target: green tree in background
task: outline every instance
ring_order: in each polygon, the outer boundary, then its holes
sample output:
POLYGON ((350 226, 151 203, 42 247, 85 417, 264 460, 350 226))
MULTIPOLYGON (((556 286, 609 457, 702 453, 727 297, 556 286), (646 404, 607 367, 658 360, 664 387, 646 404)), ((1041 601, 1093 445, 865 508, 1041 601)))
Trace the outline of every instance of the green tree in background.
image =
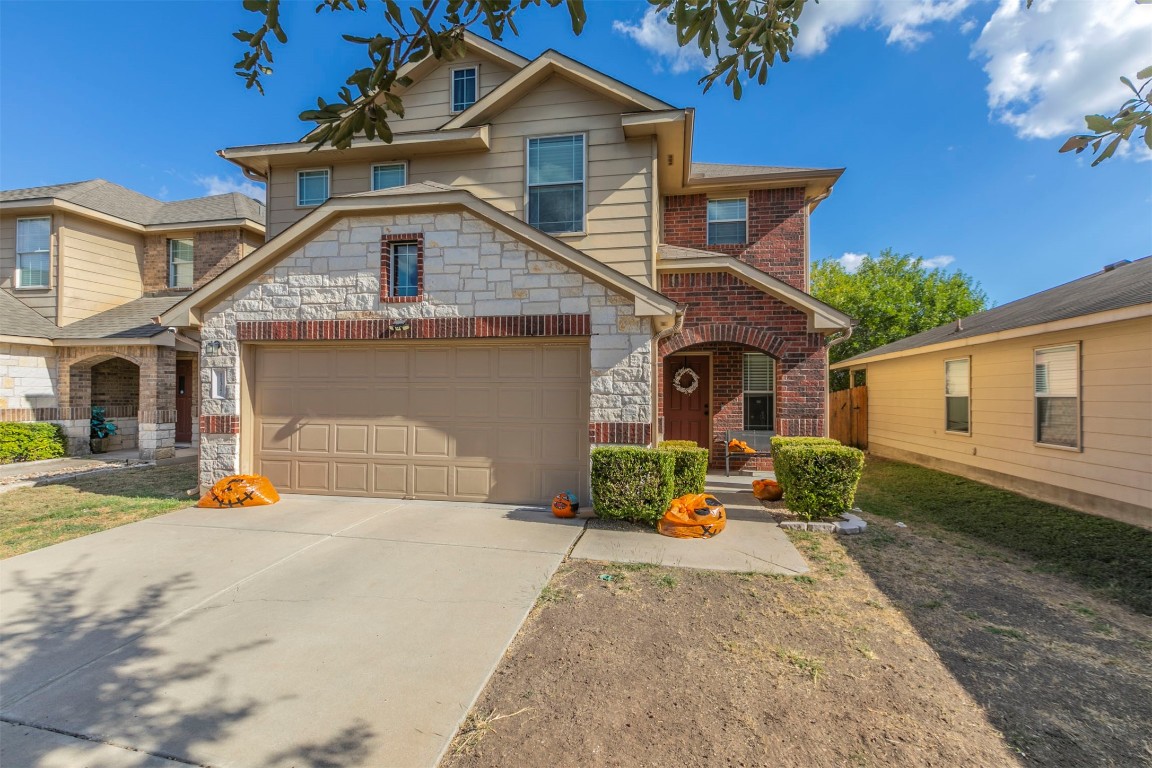
MULTIPOLYGON (((813 264, 811 275, 811 294, 853 317, 858 322, 851 337, 830 349, 830 363, 838 362, 883 345, 981 311, 987 307, 987 296, 972 277, 960 271, 946 272, 943 268, 926 268, 922 259, 911 254, 898 254, 887 248, 876 258, 866 257, 857 270, 850 273, 837 259, 827 259, 813 264)), ((846 386, 846 374, 833 379, 834 389, 846 386)))

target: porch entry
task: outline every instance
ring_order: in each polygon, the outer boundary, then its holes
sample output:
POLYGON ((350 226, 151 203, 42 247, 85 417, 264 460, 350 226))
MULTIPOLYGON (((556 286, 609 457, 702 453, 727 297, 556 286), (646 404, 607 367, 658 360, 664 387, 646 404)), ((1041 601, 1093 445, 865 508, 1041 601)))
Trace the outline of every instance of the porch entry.
POLYGON ((710 416, 711 390, 710 357, 705 355, 675 355, 664 358, 664 410, 665 420, 664 439, 669 440, 691 440, 703 448, 710 448, 711 442, 710 416))
POLYGON ((194 381, 193 366, 192 360, 176 360, 176 394, 175 398, 176 414, 175 441, 179 443, 189 443, 192 439, 192 388, 198 384, 194 381))

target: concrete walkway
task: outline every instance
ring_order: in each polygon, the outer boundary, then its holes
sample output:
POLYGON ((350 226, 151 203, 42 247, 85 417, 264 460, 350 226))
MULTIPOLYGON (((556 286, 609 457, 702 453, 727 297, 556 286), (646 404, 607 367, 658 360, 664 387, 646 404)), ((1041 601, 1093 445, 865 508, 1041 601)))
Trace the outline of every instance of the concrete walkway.
POLYGON ((274 506, 223 511, 190 509, 107 531, 6 560, 0 567, 1 643, 0 765, 46 767, 80 766, 116 768, 181 764, 223 766, 435 766, 539 594, 582 529, 583 521, 559 521, 545 510, 499 506, 290 496, 274 506))
POLYGON ((653 530, 608 521, 590 520, 587 529, 572 552, 573 559, 613 562, 648 563, 678 567, 737 572, 753 572, 795 575, 806 573, 810 568, 791 542, 751 493, 751 477, 737 476, 709 475, 706 488, 725 506, 728 520, 725 531, 710 539, 676 539, 660 535, 653 530))

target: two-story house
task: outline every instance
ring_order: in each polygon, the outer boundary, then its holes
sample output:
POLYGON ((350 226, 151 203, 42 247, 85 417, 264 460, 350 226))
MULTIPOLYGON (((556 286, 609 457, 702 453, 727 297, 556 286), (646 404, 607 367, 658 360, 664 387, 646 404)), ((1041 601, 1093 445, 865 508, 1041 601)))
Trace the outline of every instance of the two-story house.
POLYGON ((827 344, 850 330, 850 318, 808 295, 808 218, 843 170, 699 163, 693 160, 693 110, 673 106, 550 49, 531 61, 471 34, 466 57, 452 62, 423 61, 406 68, 405 116, 393 121, 394 142, 359 140, 343 151, 301 142, 234 147, 219 153, 268 186, 268 243, 164 312, 161 322, 202 338, 201 484, 237 471, 261 473, 289 492, 538 503, 567 488, 588 496, 589 446, 692 438, 720 459, 727 429, 754 429, 793 435, 819 435, 825 432, 827 344))
POLYGON ((53 421, 65 426, 71 455, 87 453, 91 407, 101 405, 118 430, 110 448, 137 448, 142 459, 171 457, 176 443, 195 443, 198 430, 198 341, 176 329, 155 324, 153 319, 252 251, 264 242, 264 207, 259 201, 234 193, 165 203, 101 179, 41 187, 0 191, 0 421, 53 421))

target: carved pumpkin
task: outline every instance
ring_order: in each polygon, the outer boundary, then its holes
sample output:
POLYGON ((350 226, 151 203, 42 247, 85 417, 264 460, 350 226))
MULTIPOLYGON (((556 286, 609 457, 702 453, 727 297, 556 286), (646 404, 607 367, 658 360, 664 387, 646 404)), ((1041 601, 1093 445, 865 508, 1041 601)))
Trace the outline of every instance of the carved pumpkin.
POLYGON ((767 479, 762 480, 753 480, 752 486, 753 494, 757 499, 767 501, 776 501, 781 499, 783 495, 783 490, 779 483, 773 480, 767 479))
POLYGON ((661 535, 679 538, 710 538, 724 530, 726 523, 726 510, 718 500, 707 494, 688 494, 672 501, 667 511, 656 527, 661 535))
POLYGON ((578 500, 575 494, 569 491, 559 493, 555 496, 552 502, 552 511, 555 516, 559 518, 575 518, 579 508, 578 500))
POLYGON ((256 475, 232 475, 220 479, 199 501, 197 506, 203 508, 229 508, 267 505, 277 503, 281 499, 267 477, 256 475))

